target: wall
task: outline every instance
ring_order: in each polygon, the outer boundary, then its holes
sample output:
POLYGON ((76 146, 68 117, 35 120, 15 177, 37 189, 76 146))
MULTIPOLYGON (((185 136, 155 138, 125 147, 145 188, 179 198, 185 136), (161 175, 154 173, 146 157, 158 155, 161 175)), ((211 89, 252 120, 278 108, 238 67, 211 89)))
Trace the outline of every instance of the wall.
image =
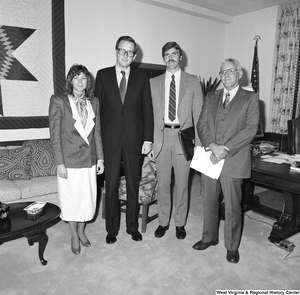
POLYGON ((265 131, 270 131, 270 124, 267 119, 270 117, 274 75, 274 66, 276 42, 277 21, 279 9, 277 5, 269 8, 260 10, 255 12, 234 17, 233 23, 226 26, 225 40, 224 58, 232 57, 238 59, 241 63, 244 70, 244 74, 250 84, 252 66, 254 50, 254 36, 258 35, 262 38, 258 42, 259 69, 260 95, 260 102, 261 116, 264 123, 265 131))
MULTIPOLYGON (((184 52, 184 69, 188 72, 206 78, 218 76, 220 64, 226 57, 233 57, 240 60, 244 68, 246 77, 250 80, 252 65, 254 42, 253 37, 260 34, 259 49, 260 71, 260 100, 265 105, 262 109, 263 117, 269 117, 272 88, 274 61, 274 53, 276 34, 278 7, 273 7, 233 18, 233 22, 227 25, 159 7, 133 0, 111 0, 107 1, 91 0, 86 1, 78 0, 65 0, 65 10, 66 66, 66 71, 75 63, 83 63, 95 77, 98 69, 115 64, 115 52, 114 48, 117 38, 122 35, 130 35, 135 38, 140 47, 138 59, 146 63, 162 64, 161 49, 164 44, 169 41, 175 41, 180 44, 184 52)), ((24 139, 27 135, 25 130, 15 130, 13 136, 8 136, 6 132, 0 134, 0 140, 24 139)), ((45 131, 44 137, 48 137, 49 132, 45 131)), ((270 130, 267 123, 265 130, 270 130)))
POLYGON ((80 0, 65 0, 66 40, 66 65, 67 71, 73 63, 83 63, 95 76, 98 69, 115 64, 115 52, 114 48, 116 40, 123 35, 131 35, 140 46, 141 52, 137 58, 146 63, 163 64, 161 49, 164 44, 169 41, 177 41, 182 48, 185 54, 186 71, 196 75, 200 75, 204 77, 216 76, 220 62, 223 57, 225 29, 224 24, 207 20, 133 0, 112 0, 108 1, 90 0, 88 2, 80 0))

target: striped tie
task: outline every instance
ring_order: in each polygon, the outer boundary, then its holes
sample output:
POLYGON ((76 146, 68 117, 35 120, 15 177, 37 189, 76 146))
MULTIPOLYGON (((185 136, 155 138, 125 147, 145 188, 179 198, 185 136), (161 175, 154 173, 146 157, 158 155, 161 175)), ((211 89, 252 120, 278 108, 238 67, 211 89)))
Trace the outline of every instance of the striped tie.
POLYGON ((172 75, 172 80, 170 84, 169 104, 169 117, 170 121, 174 122, 176 115, 176 90, 175 81, 175 77, 176 76, 172 75))
POLYGON ((226 108, 227 104, 228 105, 230 101, 230 94, 228 91, 225 95, 225 99, 223 103, 223 108, 226 108))

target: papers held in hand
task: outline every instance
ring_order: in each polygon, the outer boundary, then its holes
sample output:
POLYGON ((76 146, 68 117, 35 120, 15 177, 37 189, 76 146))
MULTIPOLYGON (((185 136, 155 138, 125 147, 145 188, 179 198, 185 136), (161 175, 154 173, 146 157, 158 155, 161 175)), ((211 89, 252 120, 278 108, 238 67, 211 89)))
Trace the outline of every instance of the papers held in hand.
POLYGON ((203 147, 197 146, 192 160, 190 166, 192 168, 204 174, 209 177, 214 179, 218 179, 222 170, 224 163, 224 159, 219 161, 217 164, 213 164, 210 160, 211 151, 206 151, 203 147))

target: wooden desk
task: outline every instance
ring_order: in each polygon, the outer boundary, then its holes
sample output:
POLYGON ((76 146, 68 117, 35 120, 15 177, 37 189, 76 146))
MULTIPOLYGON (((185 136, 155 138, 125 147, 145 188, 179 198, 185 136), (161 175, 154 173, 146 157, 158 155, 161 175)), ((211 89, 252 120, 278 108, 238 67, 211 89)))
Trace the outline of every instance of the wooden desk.
POLYGON ((299 232, 300 232, 300 172, 290 171, 290 164, 275 164, 261 161, 260 156, 254 156, 252 159, 252 172, 251 179, 244 181, 244 192, 243 207, 245 211, 250 210, 257 212, 270 217, 276 219, 269 237, 269 240, 274 243, 278 243, 283 240, 299 232), (258 197, 254 195, 254 189, 255 185, 273 190, 281 191, 284 196, 284 210, 280 211, 260 204, 258 197))

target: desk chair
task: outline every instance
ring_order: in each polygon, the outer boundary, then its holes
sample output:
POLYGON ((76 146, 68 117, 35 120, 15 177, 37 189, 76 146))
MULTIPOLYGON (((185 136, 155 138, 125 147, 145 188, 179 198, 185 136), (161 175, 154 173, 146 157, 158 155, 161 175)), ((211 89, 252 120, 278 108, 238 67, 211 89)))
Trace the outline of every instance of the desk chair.
MULTIPOLYGON (((142 217, 142 233, 145 233, 146 231, 147 224, 158 217, 158 214, 156 213, 150 216, 149 213, 149 207, 154 204, 157 204, 157 189, 158 191, 157 183, 156 168, 155 164, 150 160, 148 156, 145 156, 144 159, 141 172, 141 177, 139 189, 139 198, 138 202, 142 207, 142 212, 138 214, 141 219, 142 217)), ((121 176, 120 179, 119 192, 120 208, 121 212, 126 212, 126 197, 127 199, 126 190, 126 181, 125 176, 121 176)), ((101 192, 102 208, 102 218, 105 219, 105 192, 106 194, 105 185, 105 181, 101 192)))
POLYGON ((300 115, 298 118, 290 120, 287 121, 288 127, 288 138, 289 154, 300 154, 300 115))

